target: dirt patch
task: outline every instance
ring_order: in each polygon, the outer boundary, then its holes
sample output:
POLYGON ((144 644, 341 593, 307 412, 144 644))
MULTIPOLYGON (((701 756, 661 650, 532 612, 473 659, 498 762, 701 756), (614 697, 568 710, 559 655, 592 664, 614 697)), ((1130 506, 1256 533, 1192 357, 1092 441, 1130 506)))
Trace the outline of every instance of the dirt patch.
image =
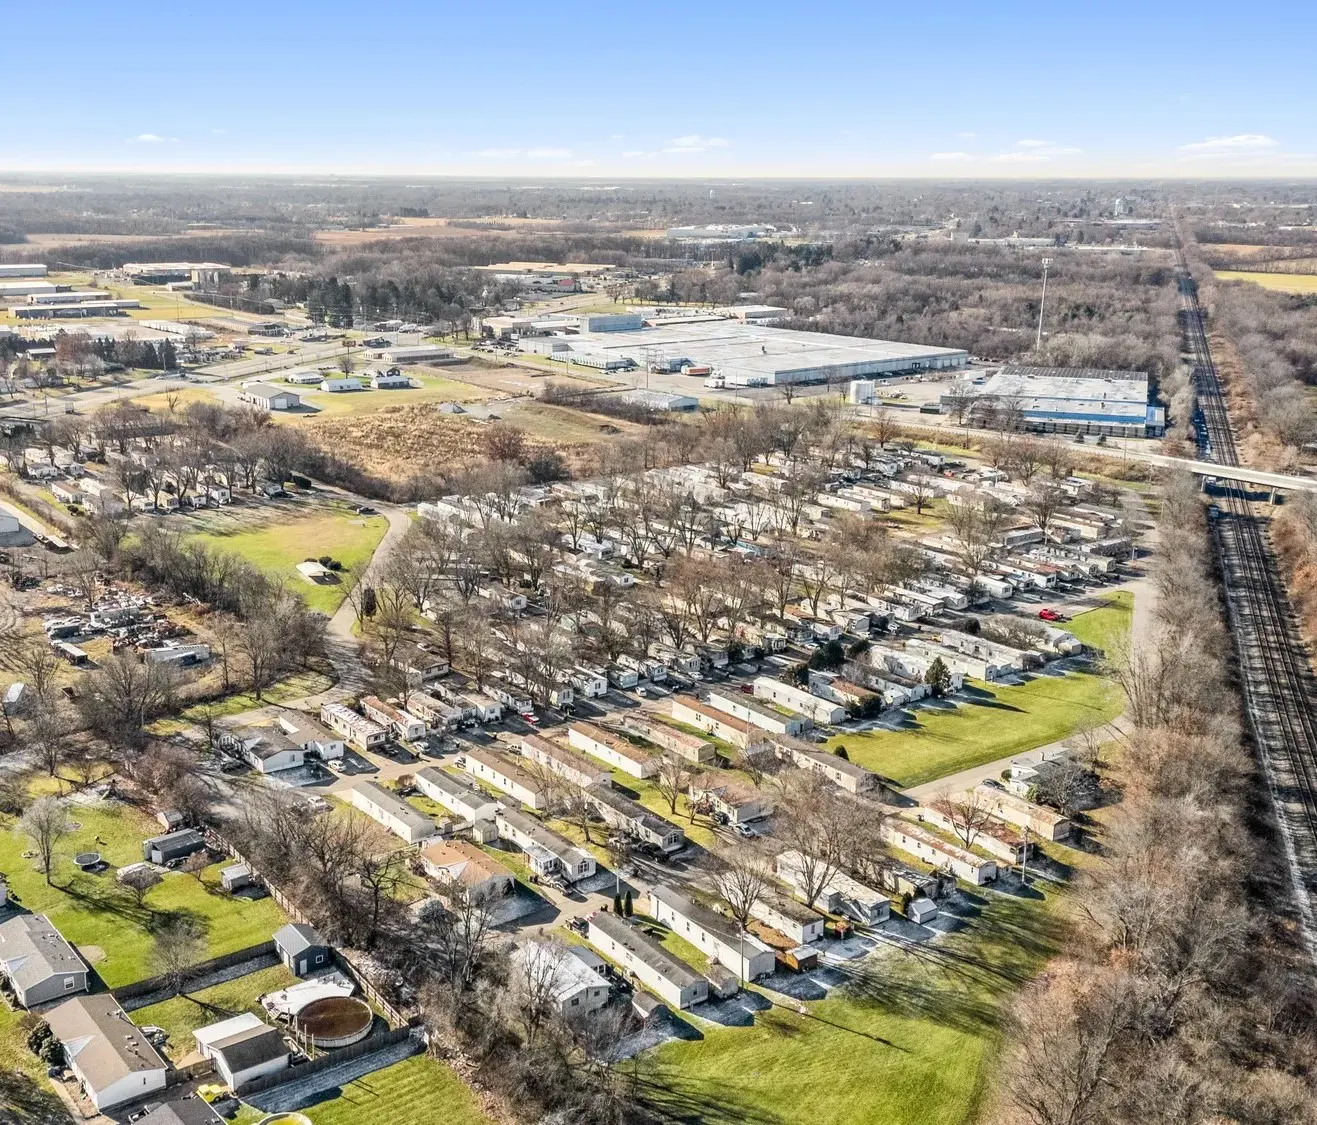
POLYGON ((84 960, 89 964, 97 964, 102 962, 106 959, 106 955, 103 949, 96 945, 78 945, 77 950, 84 960))

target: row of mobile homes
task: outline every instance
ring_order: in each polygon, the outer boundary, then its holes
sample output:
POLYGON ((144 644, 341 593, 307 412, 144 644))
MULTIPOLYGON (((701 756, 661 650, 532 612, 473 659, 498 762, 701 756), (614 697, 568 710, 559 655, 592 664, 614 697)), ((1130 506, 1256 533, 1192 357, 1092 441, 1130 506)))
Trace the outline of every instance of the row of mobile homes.
POLYGON ((566 780, 577 787, 584 788, 597 783, 610 781, 610 773, 600 762, 559 743, 537 735, 521 735, 517 741, 522 756, 566 780))
POLYGON ((625 728, 670 754, 696 765, 711 764, 716 756, 714 747, 710 742, 662 723, 629 719, 625 720, 625 728))
POLYGON ((670 854, 681 850, 686 842, 683 829, 627 797, 612 785, 609 780, 590 787, 586 792, 586 797, 599 816, 614 829, 661 851, 670 854))
POLYGON ((692 967, 666 950, 661 943, 627 920, 610 912, 597 912, 589 918, 587 937, 591 944, 670 1006, 681 1011, 709 998, 709 982, 692 967))
POLYGON ((763 700, 809 717, 817 724, 828 725, 839 723, 846 719, 846 711, 843 706, 815 695, 798 687, 768 676, 758 676, 753 683, 755 698, 763 700))
POLYGON ((547 805, 547 796, 541 783, 511 758, 492 749, 478 748, 468 748, 464 752, 461 762, 463 768, 475 778, 492 786, 533 809, 544 809, 547 805))
POLYGON ((611 768, 618 769, 638 779, 648 778, 657 772, 660 761, 656 755, 636 745, 621 735, 589 723, 573 723, 568 728, 568 737, 570 745, 603 761, 611 768))
POLYGON ((688 784, 688 796, 694 806, 706 808, 710 811, 725 818, 727 823, 735 825, 744 824, 770 816, 774 806, 772 799, 765 791, 727 778, 720 772, 700 774, 688 784))
POLYGON ((343 704, 337 703, 326 703, 321 706, 320 719, 325 725, 342 736, 348 744, 360 750, 370 750, 382 745, 388 740, 388 732, 386 728, 360 714, 343 704))
POLYGON ((407 741, 423 738, 426 732, 426 725, 423 720, 392 704, 383 701, 374 696, 366 696, 361 699, 361 707, 367 718, 384 727, 396 738, 407 741))
POLYGON ((812 891, 817 892, 813 906, 831 913, 841 914, 865 925, 879 925, 890 916, 890 900, 881 892, 868 887, 840 871, 833 871, 820 888, 817 882, 826 869, 799 851, 789 850, 778 855, 776 862, 777 875, 805 900, 812 891))
POLYGON ((500 808, 495 817, 499 838, 513 843, 524 852, 533 871, 542 878, 559 877, 569 884, 590 877, 596 873, 596 861, 590 853, 580 848, 533 817, 514 809, 500 808))
POLYGON ((672 701, 672 718, 676 721, 689 725, 740 749, 746 749, 759 732, 747 722, 710 706, 691 696, 675 696, 672 701))
POLYGON ((740 931, 735 921, 693 901, 669 887, 660 884, 653 887, 649 895, 652 916, 709 957, 736 973, 741 980, 749 981, 773 973, 776 967, 776 958, 772 949, 751 934, 740 931))
POLYGON ((432 766, 427 766, 417 771, 413 776, 413 781, 417 789, 428 798, 452 813, 461 827, 468 827, 480 820, 492 821, 499 807, 499 803, 482 789, 468 781, 432 766))
POLYGON ((388 829, 409 845, 438 834, 438 825, 430 818, 393 793, 372 781, 361 781, 350 792, 353 806, 388 829))
POLYGON ((770 734, 796 736, 813 725, 810 720, 798 714, 785 714, 765 704, 757 702, 732 689, 719 688, 710 690, 708 694, 709 705, 770 734))
POLYGON ((959 845, 947 841, 931 831, 899 818, 887 818, 880 827, 881 838, 887 843, 939 869, 949 870, 958 878, 975 885, 983 885, 997 878, 997 863, 993 860, 982 857, 959 845))

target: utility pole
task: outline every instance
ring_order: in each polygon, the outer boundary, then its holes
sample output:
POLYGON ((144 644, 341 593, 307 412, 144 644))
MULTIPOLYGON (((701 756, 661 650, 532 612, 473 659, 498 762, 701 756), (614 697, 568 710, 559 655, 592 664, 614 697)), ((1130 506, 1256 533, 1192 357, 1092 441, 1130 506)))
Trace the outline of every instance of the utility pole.
POLYGON ((1050 258, 1042 257, 1043 277, 1042 296, 1040 302, 1039 316, 1036 337, 1035 350, 1039 350, 1041 346, 1041 337, 1046 293, 1048 270, 1054 259, 1050 258))
POLYGON ((1029 837, 1030 831, 1028 826, 1024 826, 1021 871, 1021 880, 1023 886, 1028 886, 1027 878, 1027 863, 1029 844, 1029 837))

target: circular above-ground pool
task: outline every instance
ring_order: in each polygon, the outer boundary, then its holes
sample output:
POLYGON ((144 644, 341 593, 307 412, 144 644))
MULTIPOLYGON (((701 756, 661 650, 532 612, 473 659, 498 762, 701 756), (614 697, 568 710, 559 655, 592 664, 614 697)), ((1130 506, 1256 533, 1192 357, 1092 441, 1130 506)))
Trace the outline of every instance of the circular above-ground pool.
POLYGON ((84 852, 75 855, 74 860, 75 865, 81 869, 86 870, 100 864, 102 860, 102 855, 98 852, 84 852))
POLYGON ((329 1049, 351 1045, 365 1038, 371 1031, 374 1015, 369 1005, 359 997, 343 996, 331 996, 315 1000, 300 1009, 294 1020, 296 1028, 308 1037, 315 1047, 329 1049))

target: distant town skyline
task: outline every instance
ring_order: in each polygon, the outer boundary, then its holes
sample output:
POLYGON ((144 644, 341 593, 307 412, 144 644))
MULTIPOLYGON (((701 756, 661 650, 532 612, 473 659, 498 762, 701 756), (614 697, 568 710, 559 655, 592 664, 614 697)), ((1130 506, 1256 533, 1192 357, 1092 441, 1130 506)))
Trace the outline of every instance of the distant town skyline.
POLYGON ((260 5, 243 0, 202 13, 153 0, 118 8, 86 4, 17 6, 8 16, 3 49, 8 124, 0 148, 0 170, 652 178, 675 177, 1304 177, 1317 175, 1317 141, 1307 57, 1317 26, 1311 5, 1267 3, 1243 13, 1218 2, 1084 5, 856 4, 692 4, 613 8, 569 2, 547 7, 514 0, 499 6, 388 0, 367 6, 336 0, 260 5))

